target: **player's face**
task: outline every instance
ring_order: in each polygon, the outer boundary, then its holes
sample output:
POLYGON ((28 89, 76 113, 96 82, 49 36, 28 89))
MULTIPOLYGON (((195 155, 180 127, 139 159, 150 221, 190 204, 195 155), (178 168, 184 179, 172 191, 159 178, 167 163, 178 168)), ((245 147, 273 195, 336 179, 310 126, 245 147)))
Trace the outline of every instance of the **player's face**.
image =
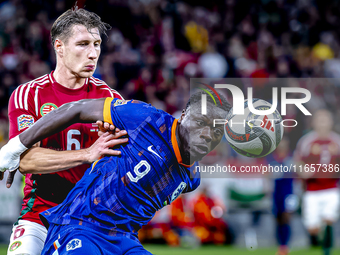
POLYGON ((80 78, 87 78, 92 76, 96 68, 98 59, 100 55, 101 49, 100 47, 101 43, 101 39, 99 31, 97 28, 93 28, 88 31, 86 27, 81 25, 74 25, 72 29, 72 34, 64 44, 63 47, 63 56, 61 59, 68 70, 74 75, 80 78))
POLYGON ((316 112, 313 117, 313 127, 316 132, 323 133, 327 133, 331 131, 332 129, 333 123, 332 116, 330 112, 326 110, 320 110, 316 112))
POLYGON ((207 114, 202 116, 201 111, 201 104, 197 103, 190 106, 190 108, 181 116, 180 122, 182 129, 181 135, 180 135, 182 151, 189 153, 190 157, 190 162, 198 161, 200 160, 217 146, 221 140, 224 134, 223 125, 214 125, 214 119, 225 119, 227 113, 223 109, 219 108, 212 104, 213 103, 207 102, 207 114))

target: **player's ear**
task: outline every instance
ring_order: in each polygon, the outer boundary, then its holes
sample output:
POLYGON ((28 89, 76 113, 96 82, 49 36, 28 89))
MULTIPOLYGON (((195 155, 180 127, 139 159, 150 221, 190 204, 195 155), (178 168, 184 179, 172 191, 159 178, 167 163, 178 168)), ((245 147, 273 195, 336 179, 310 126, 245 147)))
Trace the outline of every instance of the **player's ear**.
POLYGON ((58 54, 62 56, 63 54, 63 43, 60 39, 56 39, 54 43, 54 46, 55 50, 57 53, 58 54))
POLYGON ((186 111, 187 110, 183 109, 180 117, 178 121, 180 123, 181 123, 186 113, 186 111))

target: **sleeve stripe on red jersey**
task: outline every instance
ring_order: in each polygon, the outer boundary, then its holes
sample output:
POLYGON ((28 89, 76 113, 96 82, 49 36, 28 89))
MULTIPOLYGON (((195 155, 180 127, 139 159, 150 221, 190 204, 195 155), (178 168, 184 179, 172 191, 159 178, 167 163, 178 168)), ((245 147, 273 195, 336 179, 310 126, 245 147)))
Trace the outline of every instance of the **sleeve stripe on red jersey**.
POLYGON ((96 81, 99 82, 101 82, 106 83, 104 81, 99 79, 92 76, 89 78, 91 78, 96 81))
POLYGON ((27 88, 24 101, 25 105, 25 109, 28 110, 28 95, 31 88, 36 84, 43 85, 50 82, 49 81, 47 74, 43 79, 40 80, 42 81, 35 81, 31 82, 28 88, 27 88))
POLYGON ((23 108, 23 103, 22 96, 24 88, 27 87, 28 83, 25 84, 20 87, 19 96, 19 105, 22 110, 23 108))
POLYGON ((44 75, 32 81, 21 85, 15 90, 14 99, 15 106, 18 110, 18 108, 23 109, 24 107, 27 111, 28 109, 28 97, 30 89, 36 84, 42 85, 47 83, 48 81, 48 76, 46 75, 44 75), (23 96, 24 94, 24 98, 23 96))
POLYGON ((112 98, 114 98, 114 94, 112 90, 109 88, 101 88, 101 90, 108 90, 109 91, 112 98))
POLYGON ((32 82, 30 82, 27 89, 26 90, 25 94, 24 103, 25 110, 28 110, 28 96, 30 89, 32 85, 32 82))
POLYGON ((123 100, 126 100, 121 96, 122 95, 115 90, 113 89, 110 90, 114 91, 112 92, 118 96, 115 96, 115 98, 119 97, 123 100))
POLYGON ((37 86, 35 91, 35 95, 34 99, 35 105, 36 115, 37 117, 39 112, 38 101, 38 90, 42 87, 38 86, 37 86))
POLYGON ((104 81, 97 79, 93 77, 90 77, 90 81, 95 85, 98 86, 102 86, 104 87, 99 89, 102 89, 110 91, 111 97, 116 98, 117 98, 117 97, 122 99, 123 100, 125 99, 115 90, 109 87, 104 81))
POLYGON ((93 78, 95 77, 90 77, 90 79, 92 82, 93 83, 98 86, 105 85, 107 85, 105 82, 98 79, 93 78))
POLYGON ((109 88, 102 88, 100 89, 108 90, 110 93, 112 98, 117 98, 117 96, 115 95, 117 95, 122 98, 124 98, 118 94, 120 93, 118 93, 114 90, 109 88))
POLYGON ((25 98, 24 99, 25 109, 28 110, 28 97, 30 89, 34 86, 38 84, 39 85, 43 85, 50 82, 49 81, 47 74, 43 76, 36 79, 31 82, 26 90, 25 98))
POLYGON ((15 107, 16 108, 18 108, 18 102, 17 97, 18 91, 20 87, 20 85, 15 91, 14 97, 15 107))
POLYGON ((51 83, 53 83, 53 77, 52 79, 51 74, 48 74, 48 77, 51 83))
POLYGON ((100 89, 103 90, 108 90, 110 93, 112 98, 121 98, 123 101, 124 99, 117 91, 112 89, 108 87, 104 88, 106 87, 100 89))

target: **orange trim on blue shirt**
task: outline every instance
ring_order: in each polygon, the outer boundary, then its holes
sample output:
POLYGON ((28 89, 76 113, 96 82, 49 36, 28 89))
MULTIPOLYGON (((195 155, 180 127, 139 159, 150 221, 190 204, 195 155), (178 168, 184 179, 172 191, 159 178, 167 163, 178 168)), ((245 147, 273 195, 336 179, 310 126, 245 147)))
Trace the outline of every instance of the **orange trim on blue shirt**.
POLYGON ((113 99, 114 98, 106 98, 104 103, 103 114, 104 122, 106 122, 112 124, 113 124, 111 114, 111 103, 113 99))
POLYGON ((103 156, 101 156, 100 159, 96 160, 92 165, 92 169, 90 170, 93 170, 95 166, 98 162, 99 160, 103 158, 103 156))
POLYGON ((178 163, 186 167, 190 167, 194 164, 190 165, 187 165, 182 162, 182 159, 179 148, 176 136, 176 130, 178 122, 178 121, 179 120, 175 119, 172 126, 171 133, 171 140, 173 147, 178 163))

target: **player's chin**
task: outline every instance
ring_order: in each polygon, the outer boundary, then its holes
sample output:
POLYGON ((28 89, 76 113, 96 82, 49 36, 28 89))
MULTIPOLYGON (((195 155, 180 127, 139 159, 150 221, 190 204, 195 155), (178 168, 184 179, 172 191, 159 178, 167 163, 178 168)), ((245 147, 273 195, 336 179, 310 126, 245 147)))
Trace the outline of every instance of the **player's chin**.
POLYGON ((194 150, 191 150, 190 153, 190 160, 191 162, 195 161, 199 161, 203 159, 203 157, 207 154, 203 154, 198 152, 194 150))
POLYGON ((92 76, 94 72, 94 70, 84 70, 86 71, 82 71, 80 74, 81 77, 84 78, 88 78, 92 76))

